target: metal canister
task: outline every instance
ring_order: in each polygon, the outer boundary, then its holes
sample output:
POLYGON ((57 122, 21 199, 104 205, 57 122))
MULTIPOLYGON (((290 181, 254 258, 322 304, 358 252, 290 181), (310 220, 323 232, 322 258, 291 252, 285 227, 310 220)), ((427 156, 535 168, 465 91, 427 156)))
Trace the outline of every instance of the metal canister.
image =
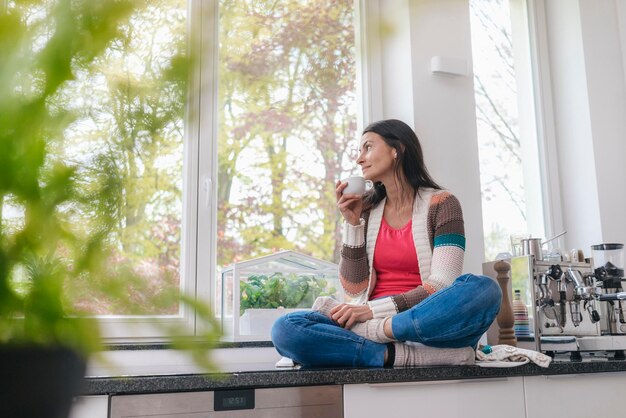
POLYGON ((522 245, 522 249, 523 255, 533 255, 537 261, 543 261, 542 242, 541 238, 529 238, 527 239, 522 239, 521 241, 522 245))

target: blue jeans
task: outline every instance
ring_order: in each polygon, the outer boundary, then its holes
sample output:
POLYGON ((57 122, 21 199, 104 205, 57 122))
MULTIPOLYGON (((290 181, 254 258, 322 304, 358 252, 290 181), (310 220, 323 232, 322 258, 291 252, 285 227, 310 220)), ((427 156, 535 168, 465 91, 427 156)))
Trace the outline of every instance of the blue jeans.
MULTIPOLYGON (((395 338, 400 341, 411 341, 434 347, 448 348, 475 347, 483 334, 493 322, 499 310, 502 296, 499 285, 489 277, 467 274, 461 276, 450 286, 437 292, 411 308, 392 317, 392 331, 395 338)), ((272 340, 277 351, 283 356, 290 358, 306 367, 383 367, 386 348, 385 344, 373 342, 341 327, 335 322, 318 312, 303 311, 288 314, 275 321, 272 330, 272 340)))

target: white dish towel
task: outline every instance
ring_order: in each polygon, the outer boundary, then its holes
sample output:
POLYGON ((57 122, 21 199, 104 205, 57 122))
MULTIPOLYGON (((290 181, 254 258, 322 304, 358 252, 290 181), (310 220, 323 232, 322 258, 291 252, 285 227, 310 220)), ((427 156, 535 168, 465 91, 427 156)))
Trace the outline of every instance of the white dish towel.
POLYGON ((476 350, 476 365, 483 367, 514 367, 529 363, 531 361, 541 367, 547 368, 550 365, 552 358, 542 353, 535 351, 516 347, 508 345, 495 345, 493 346, 486 346, 481 349, 476 350))

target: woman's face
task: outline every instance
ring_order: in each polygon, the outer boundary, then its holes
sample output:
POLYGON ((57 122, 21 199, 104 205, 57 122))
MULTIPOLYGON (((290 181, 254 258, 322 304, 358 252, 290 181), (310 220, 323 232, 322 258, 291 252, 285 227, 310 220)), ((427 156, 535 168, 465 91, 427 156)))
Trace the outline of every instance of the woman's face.
POLYGON ((384 184, 394 178, 395 175, 394 168, 396 156, 396 150, 385 143, 384 139, 378 134, 371 132, 367 132, 362 136, 359 151, 359 155, 356 162, 361 166, 364 178, 376 182, 381 182, 384 184))

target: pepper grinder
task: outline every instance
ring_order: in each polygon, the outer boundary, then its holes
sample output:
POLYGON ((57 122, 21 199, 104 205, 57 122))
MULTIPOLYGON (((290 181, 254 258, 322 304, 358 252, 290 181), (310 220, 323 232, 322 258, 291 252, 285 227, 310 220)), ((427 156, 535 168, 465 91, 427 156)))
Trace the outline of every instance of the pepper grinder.
POLYGON ((494 268, 497 273, 497 279, 502 291, 502 300, 500 310, 496 318, 499 329, 498 344, 504 344, 513 346, 517 346, 517 341, 514 330, 514 318, 513 309, 510 296, 509 287, 510 278, 509 273, 511 269, 510 263, 500 260, 494 264, 494 268))

